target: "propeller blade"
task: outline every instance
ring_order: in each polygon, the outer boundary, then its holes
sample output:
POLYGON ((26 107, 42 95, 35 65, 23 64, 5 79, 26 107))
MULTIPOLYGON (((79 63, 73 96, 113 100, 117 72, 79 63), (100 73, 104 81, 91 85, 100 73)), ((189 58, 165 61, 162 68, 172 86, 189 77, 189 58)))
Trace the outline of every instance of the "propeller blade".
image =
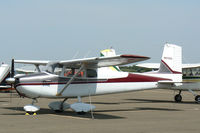
POLYGON ((13 78, 15 73, 14 66, 14 59, 12 59, 11 66, 11 77, 13 78))

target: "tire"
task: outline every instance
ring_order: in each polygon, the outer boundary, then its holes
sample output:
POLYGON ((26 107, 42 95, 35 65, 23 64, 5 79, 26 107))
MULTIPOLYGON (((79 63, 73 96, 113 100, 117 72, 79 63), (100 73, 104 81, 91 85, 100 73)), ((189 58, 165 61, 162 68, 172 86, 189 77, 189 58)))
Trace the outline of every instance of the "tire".
POLYGON ((200 95, 198 95, 195 97, 195 101, 198 103, 200 103, 200 95))
POLYGON ((182 96, 179 94, 177 94, 174 98, 175 102, 181 102, 182 100, 182 96))

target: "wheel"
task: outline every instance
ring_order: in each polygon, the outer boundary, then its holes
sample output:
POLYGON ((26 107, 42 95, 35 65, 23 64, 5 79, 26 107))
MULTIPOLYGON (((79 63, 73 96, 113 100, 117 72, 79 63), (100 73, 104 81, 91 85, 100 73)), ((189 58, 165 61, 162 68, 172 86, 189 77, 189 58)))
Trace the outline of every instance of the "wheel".
POLYGON ((198 103, 200 103, 200 95, 198 95, 195 97, 195 101, 198 103))
POLYGON ((182 96, 179 94, 177 94, 174 98, 175 101, 177 102, 181 102, 182 100, 182 96))
POLYGON ((85 115, 87 113, 83 111, 81 112, 77 112, 78 115, 85 115))
POLYGON ((32 115, 36 112, 32 112, 28 111, 27 113, 26 111, 26 115, 32 115))

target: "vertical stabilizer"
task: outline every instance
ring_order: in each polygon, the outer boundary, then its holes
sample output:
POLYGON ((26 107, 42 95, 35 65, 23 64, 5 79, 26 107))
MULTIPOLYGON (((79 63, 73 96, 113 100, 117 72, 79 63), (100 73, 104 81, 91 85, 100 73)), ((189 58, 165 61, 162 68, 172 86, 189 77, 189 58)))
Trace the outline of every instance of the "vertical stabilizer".
POLYGON ((182 48, 179 46, 172 44, 165 44, 162 57, 159 70, 160 73, 174 73, 181 74, 182 72, 182 48))
POLYGON ((160 73, 173 74, 177 76, 174 76, 173 81, 177 81, 178 82, 182 81, 182 48, 179 46, 172 44, 165 44, 162 57, 159 70, 158 72, 160 73))

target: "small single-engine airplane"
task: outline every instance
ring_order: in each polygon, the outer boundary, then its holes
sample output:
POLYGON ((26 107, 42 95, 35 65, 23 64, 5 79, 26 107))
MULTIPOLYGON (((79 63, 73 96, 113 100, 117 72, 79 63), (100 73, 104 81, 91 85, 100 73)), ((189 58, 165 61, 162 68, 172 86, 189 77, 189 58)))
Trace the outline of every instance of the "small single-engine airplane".
POLYGON ((9 91, 14 89, 11 85, 6 82, 6 79, 10 77, 14 77, 10 75, 10 66, 6 64, 2 64, 0 67, 0 91, 9 91))
POLYGON ((28 113, 34 113, 40 109, 38 106, 34 105, 34 102, 39 98, 46 98, 65 99, 62 101, 58 101, 50 103, 49 106, 52 110, 57 111, 62 111, 69 108, 73 110, 78 113, 83 113, 88 112, 95 109, 95 106, 81 102, 81 97, 107 94, 125 92, 133 91, 154 89, 163 88, 176 87, 176 83, 182 83, 182 48, 179 46, 171 44, 165 44, 163 54, 160 67, 158 72, 150 73, 133 73, 123 72, 119 70, 118 66, 145 60, 149 59, 149 57, 134 55, 116 55, 114 50, 110 49, 102 51, 101 52, 102 57, 87 58, 53 62, 49 61, 42 61, 20 60, 15 60, 15 64, 16 63, 32 64, 36 66, 38 73, 30 74, 22 76, 17 76, 7 79, 6 81, 11 84, 14 84, 15 87, 20 96, 27 97, 33 99, 32 104, 24 106, 24 110, 28 113), (71 104, 67 104, 65 101, 69 98, 73 98, 74 97, 78 97, 78 102, 71 104), (47 66, 46 71, 40 71, 40 65, 44 65, 47 66))

